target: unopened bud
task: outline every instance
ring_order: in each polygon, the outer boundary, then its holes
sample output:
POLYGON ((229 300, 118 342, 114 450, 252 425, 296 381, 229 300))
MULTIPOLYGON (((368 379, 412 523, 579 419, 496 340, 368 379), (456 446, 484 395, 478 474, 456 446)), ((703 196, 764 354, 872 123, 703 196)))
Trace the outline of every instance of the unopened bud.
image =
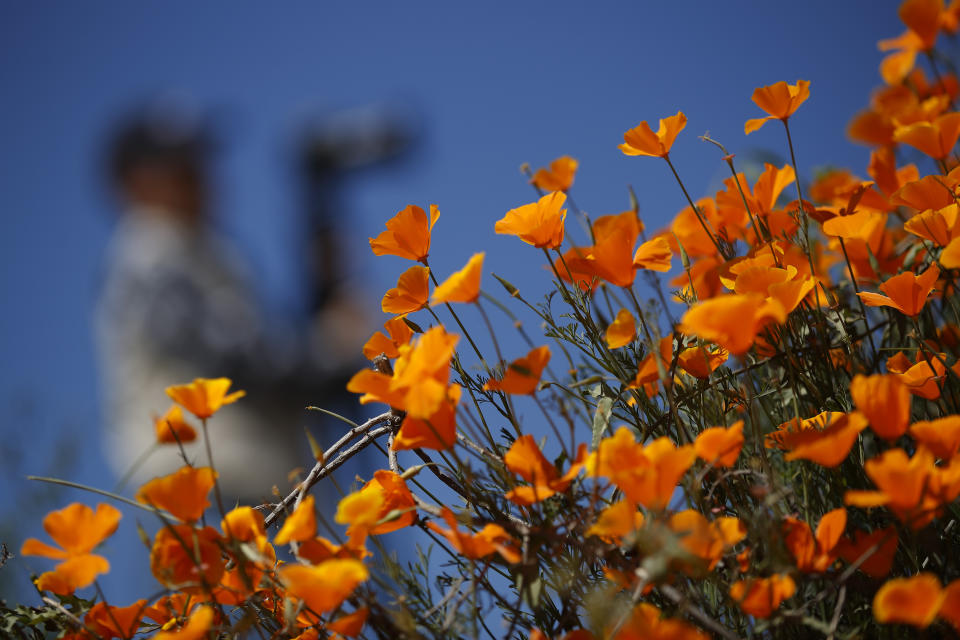
POLYGON ((675 233, 674 236, 676 240, 679 248, 682 265, 685 270, 689 270, 691 266, 689 256, 684 247, 678 237, 677 239, 675 233))
POLYGON ((508 281, 495 274, 491 274, 496 278, 512 297, 519 297, 519 290, 513 285, 508 281))

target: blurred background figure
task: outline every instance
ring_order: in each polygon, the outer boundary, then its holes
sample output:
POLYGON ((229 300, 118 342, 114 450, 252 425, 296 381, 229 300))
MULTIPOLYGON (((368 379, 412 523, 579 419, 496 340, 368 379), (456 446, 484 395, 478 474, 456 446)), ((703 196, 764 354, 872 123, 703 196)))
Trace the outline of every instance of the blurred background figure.
MULTIPOLYGON (((306 314, 281 326, 263 310, 243 262, 216 229, 211 174, 214 142, 210 127, 195 112, 180 105, 156 104, 122 121, 109 145, 109 170, 120 213, 108 252, 96 323, 106 412, 106 455, 115 473, 136 484, 173 471, 184 463, 177 442, 158 445, 154 422, 171 407, 164 388, 200 377, 229 377, 248 397, 219 411, 210 425, 214 456, 226 500, 265 500, 275 486, 286 492, 292 470, 314 464, 303 428, 308 425, 320 444, 329 444, 348 427, 342 422, 304 410, 310 404, 350 414, 344 391, 346 380, 364 364, 356 358, 373 325, 347 284, 340 257, 337 218, 346 212, 338 191, 348 172, 398 157, 410 140, 407 132, 372 110, 320 120, 307 127, 296 151, 303 191, 305 247, 290 250, 306 259, 306 314)), ((183 445, 190 462, 208 464, 199 438, 183 445)), ((345 467, 339 476, 348 481, 360 467, 345 467)))

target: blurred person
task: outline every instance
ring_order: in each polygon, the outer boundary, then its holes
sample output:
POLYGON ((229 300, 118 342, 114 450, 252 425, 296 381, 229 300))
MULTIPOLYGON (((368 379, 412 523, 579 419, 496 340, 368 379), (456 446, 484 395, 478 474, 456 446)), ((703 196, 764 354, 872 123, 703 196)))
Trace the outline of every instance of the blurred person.
MULTIPOLYGON (((336 255, 337 231, 329 213, 344 164, 363 145, 313 139, 301 149, 300 162, 306 187, 311 268, 310 317, 301 327, 280 331, 269 328, 240 259, 211 225, 210 163, 212 148, 209 132, 187 114, 167 110, 144 113, 119 128, 110 145, 110 175, 122 210, 107 255, 105 279, 96 314, 107 422, 105 442, 107 457, 117 475, 128 474, 135 485, 175 470, 184 463, 177 444, 157 446, 152 416, 163 414, 171 404, 164 388, 200 377, 229 377, 248 397, 221 409, 209 424, 214 458, 226 501, 268 499, 274 486, 287 491, 291 469, 312 467, 313 461, 303 428, 308 420, 307 404, 330 408, 349 400, 344 388, 348 377, 364 365, 358 358, 370 324, 347 293, 336 255)), ((322 445, 332 443, 347 427, 343 422, 314 415, 312 432, 322 445)), ((191 463, 207 465, 197 419, 198 439, 183 447, 191 463)), ((345 467, 340 476, 349 480, 357 465, 345 467)), ((386 154, 367 154, 362 163, 375 162, 386 154)))

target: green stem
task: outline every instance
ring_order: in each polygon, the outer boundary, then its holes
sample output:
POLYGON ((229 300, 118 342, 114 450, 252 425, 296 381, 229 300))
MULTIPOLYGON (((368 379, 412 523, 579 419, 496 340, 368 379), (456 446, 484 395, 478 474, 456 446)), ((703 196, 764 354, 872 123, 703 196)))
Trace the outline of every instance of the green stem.
POLYGON ((714 245, 721 256, 726 260, 730 258, 723 249, 715 236, 709 227, 707 222, 703 217, 699 209, 694 203, 686 189, 668 154, 663 156, 671 170, 683 193, 687 201, 695 214, 703 229, 714 245))

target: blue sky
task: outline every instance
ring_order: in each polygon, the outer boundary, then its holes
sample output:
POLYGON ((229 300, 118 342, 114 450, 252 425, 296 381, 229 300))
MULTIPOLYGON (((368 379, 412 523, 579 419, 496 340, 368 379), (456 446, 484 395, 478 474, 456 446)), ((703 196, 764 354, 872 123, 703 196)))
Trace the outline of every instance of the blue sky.
MULTIPOLYGON (((779 81, 811 80, 811 97, 792 121, 801 176, 827 164, 849 166, 864 176, 868 152, 845 140, 845 125, 879 82, 876 40, 901 33, 895 2, 639 2, 409 3, 293 2, 278 4, 147 0, 142 2, 4 3, 0 10, 0 134, 4 232, 0 238, 0 488, 0 515, 16 508, 26 532, 39 534, 41 496, 17 503, 11 497, 33 491, 21 477, 30 472, 65 475, 93 485, 111 486, 99 450, 100 407, 90 316, 114 213, 99 164, 103 138, 114 117, 139 101, 164 91, 177 91, 215 112, 225 142, 217 163, 217 223, 247 256, 266 305, 280 315, 299 300, 293 252, 299 212, 288 162, 293 133, 308 115, 372 103, 397 105, 421 116, 424 137, 403 167, 369 173, 349 184, 343 224, 350 270, 371 311, 371 330, 383 321, 378 299, 407 265, 396 258, 375 259, 366 243, 392 214, 409 203, 441 206, 430 263, 441 276, 463 265, 474 251, 487 250, 486 268, 509 278, 525 291, 545 293, 548 281, 538 252, 493 232, 493 221, 535 196, 517 169, 524 161, 540 167, 562 153, 577 157, 582 165, 571 195, 594 216, 626 209, 626 184, 634 185, 648 229, 663 226, 685 203, 661 161, 624 157, 616 148, 625 129, 684 110, 690 121, 670 154, 695 198, 710 193, 724 169, 717 150, 696 138, 707 131, 741 156, 759 149, 785 156, 782 128, 772 126, 744 138, 743 121, 763 114, 749 100, 754 87, 779 81), (68 451, 60 460, 48 454, 56 442, 68 451)), ((82 497, 59 489, 52 506, 82 497)), ((489 277, 485 289, 499 294, 489 277)))

